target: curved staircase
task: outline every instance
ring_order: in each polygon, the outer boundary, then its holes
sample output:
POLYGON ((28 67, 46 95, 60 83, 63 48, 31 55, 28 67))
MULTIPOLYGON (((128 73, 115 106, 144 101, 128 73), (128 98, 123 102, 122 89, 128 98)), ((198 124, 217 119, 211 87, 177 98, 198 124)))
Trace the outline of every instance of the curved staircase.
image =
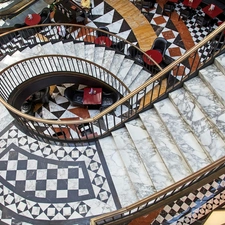
MULTIPOLYGON (((98 201, 90 203, 86 213, 82 214, 82 210, 74 212, 76 201, 60 204, 49 202, 42 202, 41 195, 36 198, 36 202, 11 192, 9 187, 16 184, 11 181, 2 193, 1 199, 6 208, 31 220, 54 221, 87 218, 118 209, 129 205, 152 194, 157 192, 203 168, 225 155, 225 127, 224 123, 225 107, 225 94, 222 88, 225 84, 224 55, 216 58, 214 64, 200 71, 199 76, 186 82, 182 88, 170 93, 168 98, 157 103, 150 110, 140 113, 138 118, 126 123, 124 127, 112 132, 110 136, 99 140, 100 146, 96 145, 89 147, 77 147, 80 156, 73 157, 72 151, 76 152, 73 147, 62 149, 58 146, 48 146, 49 150, 45 148, 46 144, 28 137, 12 125, 1 132, 2 147, 1 152, 2 156, 1 161, 5 163, 10 160, 10 151, 18 151, 17 156, 32 163, 31 159, 38 161, 42 158, 47 158, 48 169, 56 169, 61 175, 60 180, 64 176, 60 168, 64 166, 64 162, 74 161, 69 166, 73 167, 75 162, 84 161, 89 171, 88 175, 95 186, 90 194, 98 197, 98 201), (6 142, 13 130, 17 135, 17 140, 13 146, 11 141, 6 142), (32 206, 27 209, 17 202, 8 200, 12 198, 21 198, 23 203, 32 206), (26 139, 26 146, 19 142, 22 138, 26 139), (104 159, 106 163, 104 172, 98 168, 105 164, 104 159), (67 155, 59 156, 64 151, 71 152, 67 155), (102 209, 95 211, 96 203, 102 209), (93 159, 88 158, 89 153, 94 155, 93 159), (39 216, 36 208, 41 209, 39 216), (108 176, 103 174, 108 170, 108 176), (36 145, 34 151, 32 143, 36 145), (106 181, 102 182, 103 176, 106 181)), ((0 69, 2 70, 8 65, 29 57, 50 54, 68 55, 86 59, 100 65, 113 73, 132 91, 148 80, 152 76, 143 67, 124 55, 102 46, 80 42, 57 42, 53 43, 41 44, 34 46, 29 45, 24 49, 4 57, 1 62, 0 69)), ((0 168, 3 179, 7 180, 6 168, 0 168)), ((81 197, 81 201, 88 205, 88 200, 81 197)), ((68 172, 70 167, 65 166, 68 172)), ((80 208, 84 205, 80 203, 80 208)), ((58 197, 60 198, 60 191, 58 197)))

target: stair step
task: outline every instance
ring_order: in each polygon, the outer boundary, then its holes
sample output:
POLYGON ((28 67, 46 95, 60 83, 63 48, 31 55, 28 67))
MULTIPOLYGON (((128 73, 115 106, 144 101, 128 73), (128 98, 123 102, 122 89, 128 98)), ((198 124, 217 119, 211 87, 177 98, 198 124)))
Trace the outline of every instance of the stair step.
POLYGON ((115 54, 115 51, 109 50, 105 50, 103 59, 102 66, 103 67, 108 70, 110 69, 111 65, 112 62, 115 54))
POLYGON ((66 53, 63 42, 60 41, 51 45, 53 45, 53 50, 55 50, 55 53, 52 54, 66 55, 66 53))
POLYGON ((125 207, 138 201, 136 194, 131 181, 128 175, 120 155, 116 146, 114 140, 112 136, 108 136, 108 137, 100 139, 99 140, 100 145, 105 158, 108 169, 111 176, 119 199, 122 206, 123 207, 125 207))
POLYGON ((99 65, 102 65, 104 55, 105 49, 105 47, 95 47, 94 62, 95 63, 99 65))
POLYGON ((79 43, 75 43, 74 46, 74 54, 76 57, 83 58, 85 57, 85 52, 84 54, 85 50, 85 46, 83 42, 77 42, 79 43))
POLYGON ((127 58, 125 58, 122 63, 120 68, 117 74, 117 76, 122 82, 129 71, 132 66, 134 62, 134 61, 131 60, 127 58))
POLYGON ((31 48, 33 56, 35 56, 46 55, 48 51, 46 52, 44 51, 48 49, 47 48, 45 49, 41 46, 43 45, 37 44, 39 45, 36 45, 31 48))
POLYGON ((138 199, 142 199, 154 193, 154 187, 139 155, 126 128, 119 128, 121 129, 112 132, 112 135, 122 159, 132 182, 137 195, 138 199))
POLYGON ((196 77, 184 83, 184 87, 195 100, 195 101, 199 106, 203 112, 212 123, 214 125, 214 129, 216 129, 225 140, 225 108, 219 100, 216 95, 211 92, 211 91, 206 85, 199 77, 196 77))
POLYGON ((182 116, 182 117, 185 121, 190 127, 193 132, 198 139, 201 144, 207 152, 207 153, 214 162, 225 155, 225 143, 216 131, 215 131, 205 115, 204 115, 191 97, 188 93, 188 92, 181 88, 169 94, 169 96, 171 100, 176 107, 179 112, 182 116))
POLYGON ((123 81, 125 83, 126 83, 127 86, 130 86, 139 74, 143 69, 143 67, 139 65, 134 63, 127 74, 123 81))
POLYGON ((173 181, 170 174, 167 169, 161 157, 155 147, 143 123, 140 119, 136 119, 126 123, 126 127, 129 132, 129 133, 142 160, 149 175, 150 176, 156 190, 159 191, 165 187, 165 184, 169 185, 173 183, 173 181))
POLYGON ((66 54, 66 55, 73 56, 74 56, 74 43, 72 42, 66 42, 64 43, 64 47, 66 54))
POLYGON ((90 61, 93 62, 94 60, 95 45, 93 44, 86 44, 85 47, 85 59, 90 61))
POLYGON ((169 172, 171 176, 171 178, 166 182, 168 183, 162 183, 163 187, 167 187, 168 186, 175 181, 178 181, 186 177, 192 173, 191 169, 188 166, 183 156, 176 145, 174 141, 166 129, 165 125, 163 123, 160 119, 155 110, 156 109, 152 109, 149 111, 147 111, 139 115, 148 133, 157 149, 169 172))
POLYGON ((205 68, 199 71, 199 75, 201 78, 207 85, 210 89, 212 91, 216 94, 224 106, 225 106, 225 93, 224 89, 225 83, 225 75, 214 65, 210 65, 205 68))
POLYGON ((129 87, 130 91, 134 91, 136 88, 145 83, 145 81, 151 77, 151 74, 143 69, 142 69, 138 75, 136 77, 135 81, 132 83, 131 83, 129 87))
POLYGON ((182 119, 180 115, 172 104, 170 100, 166 99, 162 101, 155 104, 154 105, 155 108, 159 115, 161 119, 164 123, 170 133, 171 137, 172 136, 181 152, 184 156, 186 160, 186 161, 194 172, 195 172, 208 165, 212 162, 211 161, 208 157, 205 152, 197 141, 195 137, 191 131, 188 128, 186 124, 182 119))
POLYGON ((225 75, 225 55, 223 54, 219 56, 215 58, 215 59, 214 63, 221 72, 225 75))
POLYGON ((125 57, 124 55, 120 54, 115 54, 113 60, 113 62, 111 64, 110 70, 113 74, 117 74, 125 57))

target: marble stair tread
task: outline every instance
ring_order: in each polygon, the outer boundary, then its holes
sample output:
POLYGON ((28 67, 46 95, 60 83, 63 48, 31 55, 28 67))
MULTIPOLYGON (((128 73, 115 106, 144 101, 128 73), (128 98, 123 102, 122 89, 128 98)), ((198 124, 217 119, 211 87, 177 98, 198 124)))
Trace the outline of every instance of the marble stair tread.
POLYGON ((105 47, 95 47, 94 62, 95 63, 99 65, 102 65, 104 55, 105 49, 105 47))
MULTIPOLYGON (((56 52, 52 54, 66 55, 66 53, 63 42, 59 41, 61 42, 59 42, 52 44, 53 50, 56 52)), ((45 48, 45 45, 44 46, 45 48)))
POLYGON ((134 62, 134 61, 127 58, 124 58, 124 59, 117 74, 117 76, 122 82, 131 68, 134 62))
POLYGON ((199 75, 208 86, 218 97, 222 103, 223 104, 225 105, 225 88, 224 90, 225 82, 225 74, 224 74, 213 64, 199 71, 199 75))
POLYGON ((110 70, 113 74, 117 74, 122 63, 125 57, 125 55, 119 54, 115 54, 113 60, 113 62, 111 64, 110 70))
POLYGON ((154 193, 154 187, 152 183, 149 175, 145 167, 144 166, 139 154, 129 134, 129 133, 125 127, 124 127, 114 131, 113 130, 112 134, 118 150, 126 168, 129 175, 130 179, 132 182, 138 199, 142 199, 154 193))
POLYGON ((74 45, 73 47, 74 43, 72 42, 66 42, 64 43, 64 47, 66 54, 66 55, 73 56, 74 56, 74 45))
POLYGON ((218 132, 213 129, 213 127, 210 122, 204 114, 195 103, 194 101, 188 93, 187 91, 186 91, 182 88, 179 89, 169 94, 170 99, 176 107, 179 112, 182 116, 182 117, 185 121, 190 127, 193 132, 198 139, 201 144, 207 152, 207 153, 213 161, 215 161, 221 158, 225 155, 225 143, 222 139, 218 132))
POLYGON ((214 126, 214 129, 218 129, 217 130, 225 140, 225 108, 221 102, 215 94, 211 92, 211 91, 208 87, 199 77, 196 77, 184 83, 184 87, 194 99, 203 112, 211 122, 214 126))
POLYGON ((102 67, 103 67, 108 70, 110 69, 111 65, 112 62, 115 54, 115 51, 109 50, 105 50, 103 59, 102 63, 102 67))
POLYGON ((120 155, 116 146, 114 140, 112 136, 108 136, 99 140, 100 145, 105 158, 108 169, 110 174, 120 202, 123 208, 138 201, 133 185, 127 173, 127 171, 124 165, 120 155))
POLYGON ((223 54, 215 58, 214 63, 221 72, 222 70, 222 72, 225 76, 225 54, 223 54))
POLYGON ((151 74, 147 71, 142 69, 138 75, 136 77, 135 82, 131 83, 129 87, 130 90, 133 91, 138 87, 136 86, 139 86, 145 83, 145 81, 151 77, 151 74))
POLYGON ((37 56, 49 54, 48 53, 48 49, 45 49, 41 46, 43 45, 38 44, 38 45, 33 46, 31 49, 34 56, 37 56), (46 50, 47 52, 45 52, 46 50))
POLYGON ((94 60, 95 45, 93 44, 86 44, 85 47, 85 59, 90 61, 93 62, 94 60))
POLYGON ((153 184, 157 192, 158 191, 159 191, 166 187, 171 185, 174 182, 161 157, 157 151, 155 146, 150 137, 142 121, 138 118, 128 122, 125 124, 128 131, 143 162, 147 171, 151 178, 153 184))
MULTIPOLYGON (((141 71, 143 68, 143 67, 135 63, 134 63, 127 74, 123 81, 128 87, 132 84, 134 84, 132 83, 136 84, 136 88, 138 87, 138 83, 137 85, 135 81, 136 76, 138 76, 141 71)), ((144 83, 144 80, 143 81, 144 83)))
POLYGON ((77 42, 79 43, 75 43, 74 46, 74 54, 76 57, 83 58, 85 57, 85 46, 83 42, 77 42))
MULTIPOLYGON (((155 109, 150 109, 152 110, 148 111, 138 114, 141 119, 156 148, 174 181, 176 182, 186 177, 192 173, 191 169, 188 166, 183 156, 174 142, 174 141, 168 132, 165 126, 161 120, 160 119, 155 109)), ((168 183, 172 182, 170 178, 167 182, 168 183)))
POLYGON ((191 131, 187 126, 187 125, 183 120, 178 112, 169 99, 164 99, 164 100, 155 104, 154 105, 155 108, 158 114, 170 133, 170 134, 176 143, 176 144, 181 152, 185 158, 186 161, 193 171, 195 172, 208 165, 212 162, 209 158, 205 151, 202 147, 198 142, 195 137, 191 131))

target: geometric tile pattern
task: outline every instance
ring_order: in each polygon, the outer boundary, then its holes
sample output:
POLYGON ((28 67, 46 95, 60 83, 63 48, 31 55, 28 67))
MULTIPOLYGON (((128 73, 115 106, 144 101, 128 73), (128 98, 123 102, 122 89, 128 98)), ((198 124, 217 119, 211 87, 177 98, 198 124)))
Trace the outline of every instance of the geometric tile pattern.
POLYGON ((221 175, 219 178, 208 184, 207 184, 186 196, 185 196, 169 205, 165 206, 159 215, 152 224, 154 225, 163 224, 184 225, 188 225, 193 223, 198 220, 204 217, 212 211, 225 203, 225 175, 221 175))
MULTIPOLYGON (((170 56, 175 59, 179 58, 182 55, 186 52, 183 42, 177 30, 175 25, 173 24, 172 20, 170 20, 168 15, 164 14, 162 14, 162 9, 158 3, 156 3, 153 9, 151 9, 148 13, 144 13, 144 14, 149 21, 157 35, 157 36, 162 37, 163 37, 167 40, 168 44, 168 48, 166 52, 166 54, 170 56)), ((192 38, 195 44, 199 43, 203 38, 207 36, 210 31, 210 28, 206 26, 206 27, 201 26, 201 27, 196 24, 195 23, 195 19, 196 15, 201 15, 205 16, 201 8, 199 10, 198 7, 195 11, 195 16, 192 17, 184 22, 189 31, 192 38)), ((199 52, 203 54, 201 60, 204 60, 206 58, 207 54, 211 49, 209 48, 200 49, 199 52)), ((175 4, 175 12, 179 14, 180 10, 180 9, 184 9, 183 3, 179 2, 181 3, 175 4)), ((211 29, 215 29, 218 25, 214 25, 211 29)))
MULTIPOLYGON (((42 201, 46 201, 46 199, 51 199, 52 202, 56 201, 59 199, 63 199, 66 201, 74 201, 80 199, 91 199, 94 195, 92 188, 91 190, 91 185, 87 172, 85 168, 84 162, 77 163, 73 162, 73 166, 68 164, 66 166, 62 163, 58 165, 52 160, 49 162, 44 162, 39 158, 35 159, 30 156, 29 157, 12 149, 8 151, 4 151, 5 155, 4 154, 0 160, 0 176, 10 184, 17 190, 22 190, 21 195, 26 195, 27 199, 31 196, 37 198, 42 201)), ((98 168, 98 163, 93 161, 90 166, 98 168)), ((102 181, 106 180, 102 178, 102 181)))
POLYGON ((82 218, 86 218, 85 221, 90 216, 97 215, 117 209, 121 206, 113 199, 117 197, 113 185, 107 185, 111 178, 105 171, 105 164, 99 149, 95 145, 74 147, 75 146, 64 146, 50 145, 36 140, 23 133, 14 125, 11 125, 1 133, 0 142, 0 203, 12 212, 31 219, 52 220, 68 220, 82 218))

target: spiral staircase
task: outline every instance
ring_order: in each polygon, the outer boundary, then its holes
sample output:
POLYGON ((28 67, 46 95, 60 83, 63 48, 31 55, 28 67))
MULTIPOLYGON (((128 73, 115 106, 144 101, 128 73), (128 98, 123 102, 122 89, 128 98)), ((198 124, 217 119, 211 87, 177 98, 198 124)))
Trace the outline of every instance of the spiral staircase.
MULTIPOLYGON (((225 154, 225 129, 224 125, 225 105, 225 94, 223 90, 225 82, 225 58, 223 53, 215 58, 214 63, 200 70, 198 76, 186 81, 182 87, 168 94, 168 98, 155 103, 152 108, 139 113, 135 118, 124 123, 124 126, 116 130, 112 130, 111 134, 106 137, 99 139, 99 149, 103 153, 115 192, 114 200, 108 199, 101 210, 94 210, 94 204, 88 214, 63 212, 63 209, 73 208, 72 203, 62 204, 58 203, 38 203, 38 198, 34 201, 27 199, 27 203, 30 207, 22 209, 23 196, 16 193, 12 194, 11 188, 1 186, 2 193, 1 200, 6 208, 33 221, 47 220, 62 221, 76 221, 82 218, 88 218, 112 211, 135 203, 157 193, 221 159, 225 154), (10 201, 8 196, 12 196, 16 199, 20 198, 20 202, 10 201), (56 215, 50 215, 53 208, 58 210, 56 215), (41 208, 40 215, 35 211, 35 207, 41 208), (114 202, 117 195, 119 204, 114 202)), ((22 38, 18 36, 10 43, 12 51, 8 51, 9 47, 7 43, 0 49, 3 53, 0 68, 2 72, 1 87, 8 87, 10 82, 4 69, 12 64, 11 70, 16 71, 14 85, 18 79, 19 84, 23 83, 19 79, 22 75, 21 70, 16 70, 16 64, 29 58, 35 57, 64 55, 74 57, 95 63, 116 76, 117 78, 130 91, 119 93, 123 96, 136 90, 151 79, 152 73, 145 68, 138 62, 124 54, 113 49, 91 43, 86 43, 74 40, 77 36, 78 30, 71 34, 75 38, 72 40, 60 41, 54 26, 48 34, 49 29, 41 31, 47 36, 51 36, 52 41, 48 42, 35 43, 36 36, 32 36, 29 40, 23 40, 24 46, 16 50, 17 44, 22 38)), ((129 107, 124 105, 122 110, 115 110, 116 117, 108 113, 103 119, 109 130, 122 122, 121 118, 129 112, 129 107)), ((141 101, 147 93, 154 93, 153 89, 160 93, 160 87, 168 82, 164 80, 160 82, 156 77, 155 82, 145 87, 145 91, 140 93, 136 99, 135 108, 140 106, 136 103, 141 101)), ((15 126, 8 127, 8 123, 12 121, 11 116, 5 112, 5 118, 9 118, 8 122, 2 129, 2 142, 1 155, 9 148, 11 143, 7 143, 7 134, 16 130, 15 126)), ((19 150, 19 154, 26 156, 25 151, 32 152, 29 147, 16 142, 23 151, 19 150)), ((101 184, 101 190, 111 193, 106 183, 101 184)), ((0 160, 4 163, 10 160, 10 153, 8 153, 0 160)), ((98 135, 102 135, 99 127, 94 124, 94 129, 98 135)), ((45 143, 40 140, 35 143, 39 145, 38 152, 45 143)), ((2 168, 0 174, 6 181, 7 175, 2 168)), ((69 61, 67 65, 61 66, 60 70, 65 71, 69 66, 69 61)), ((50 160, 57 160, 56 156, 46 155, 50 160)), ((25 138, 26 134, 17 130, 19 136, 25 138)), ((7 100, 11 91, 9 87, 8 94, 2 96, 7 100)), ((35 142, 34 138, 29 138, 30 143, 35 142)), ((130 45, 126 43, 124 53, 130 45)), ((88 167, 91 167, 91 162, 86 162, 88 167)), ((100 163, 98 159, 94 158, 95 163, 100 163)), ((87 74, 88 70, 83 69, 83 73, 87 74)), ((60 67, 53 67, 56 72, 60 67)), ((61 161, 71 160, 67 157, 61 161)), ((102 193, 95 190, 98 196, 102 193)), ((10 151, 15 151, 15 146, 10 151)), ((79 224, 84 224, 81 219, 79 224)), ((31 72, 35 73, 35 67, 31 72)), ((49 160, 49 164, 54 162, 49 160)), ((28 75, 27 79, 32 78, 28 75)), ((100 76, 96 78, 101 80, 100 76)), ((102 200, 104 202, 104 195, 102 200)))

